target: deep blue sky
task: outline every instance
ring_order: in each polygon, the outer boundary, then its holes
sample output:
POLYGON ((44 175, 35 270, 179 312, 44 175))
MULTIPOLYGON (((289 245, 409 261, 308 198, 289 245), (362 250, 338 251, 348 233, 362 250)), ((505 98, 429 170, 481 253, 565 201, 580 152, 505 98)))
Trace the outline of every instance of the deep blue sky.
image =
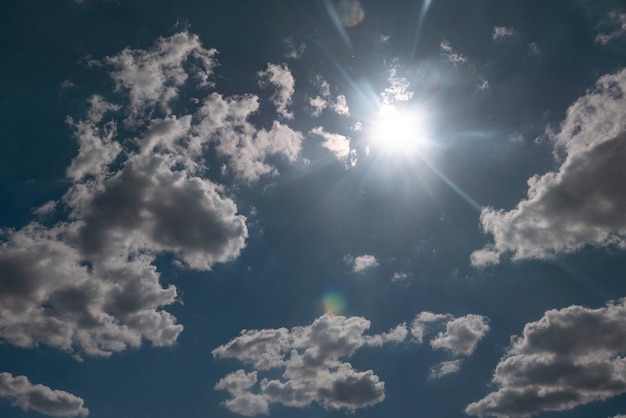
POLYGON ((0 4, 0 121, 3 150, 0 154, 0 417, 78 416, 147 418, 264 416, 278 417, 459 417, 463 416, 609 418, 626 416, 626 284, 622 278, 626 265, 626 98, 626 7, 615 1, 314 0, 144 1, 83 0, 33 1, 0 4))

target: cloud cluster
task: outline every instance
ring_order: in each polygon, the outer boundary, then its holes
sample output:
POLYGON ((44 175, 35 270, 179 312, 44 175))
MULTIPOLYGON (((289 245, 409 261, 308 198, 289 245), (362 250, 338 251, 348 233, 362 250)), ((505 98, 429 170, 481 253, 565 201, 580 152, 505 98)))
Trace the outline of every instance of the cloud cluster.
POLYGON ((626 216, 623 210, 626 205, 626 192, 622 186, 626 177, 626 168, 623 164, 626 154, 626 69, 616 73, 603 76, 598 80, 594 89, 590 90, 570 107, 559 131, 550 133, 555 146, 555 154, 564 153, 564 159, 558 171, 534 176, 528 180, 528 195, 514 209, 507 211, 489 207, 483 208, 480 219, 484 231, 493 235, 494 243, 472 254, 471 261, 474 266, 482 267, 498 263, 502 254, 511 252, 514 259, 543 259, 557 253, 573 253, 588 245, 599 247, 613 246, 626 249, 626 216))
POLYGON ((333 101, 330 91, 330 84, 326 81, 318 77, 319 88, 320 90, 318 95, 314 98, 309 98, 309 104, 313 110, 312 115, 313 117, 317 117, 321 115, 325 109, 329 108, 340 116, 349 116, 350 112, 345 95, 339 94, 333 101))
POLYGON ((278 113, 285 119, 292 119, 295 115, 288 109, 291 104, 292 99, 295 89, 295 81, 288 67, 284 64, 280 65, 276 64, 268 63, 267 69, 258 72, 260 86, 263 87, 270 85, 275 88, 275 92, 272 94, 271 99, 276 107, 278 113))
POLYGON ((592 309, 574 305, 560 310, 548 310, 539 321, 528 323, 524 328, 523 335, 512 340, 512 344, 497 366, 493 378, 493 382, 499 389, 479 401, 468 405, 465 411, 468 415, 507 417, 527 417, 545 411, 563 411, 597 400, 606 399, 626 392, 626 359, 623 354, 626 346, 626 301, 622 299, 598 309, 592 309))
MULTIPOLYGON (((227 97, 211 90, 216 51, 202 46, 197 36, 183 31, 167 38, 160 38, 147 50, 125 49, 118 54, 90 64, 94 67, 106 70, 115 83, 115 90, 108 99, 96 94, 90 98, 84 118, 67 120, 79 145, 78 153, 66 170, 71 185, 59 201, 50 201, 34 211, 41 219, 18 230, 0 229, 0 341, 27 348, 45 344, 77 356, 104 356, 140 345, 145 339, 157 347, 173 345, 183 328, 164 308, 179 300, 175 285, 163 287, 154 262, 160 255, 169 254, 179 267, 209 271, 214 264, 234 260, 245 246, 247 235, 246 218, 238 213, 237 205, 222 186, 207 177, 206 153, 213 150, 236 179, 250 183, 278 173, 277 167, 267 162, 268 157, 280 155, 290 162, 298 158, 303 135, 276 120, 269 129, 257 128, 248 118, 260 109, 258 97, 251 94, 227 97), (183 92, 204 98, 183 102, 183 92), (60 221, 50 224, 43 222, 53 212, 60 221)), ((258 76, 278 88, 274 100, 284 118, 293 92, 293 78, 285 66, 271 65, 258 76)))
POLYGON ((449 314, 439 314, 425 311, 418 314, 413 321, 410 328, 410 333, 418 343, 423 343, 425 336, 435 330, 445 326, 445 331, 441 331, 429 339, 429 344, 433 350, 444 350, 456 359, 442 362, 431 369, 431 378, 439 378, 459 371, 462 363, 460 358, 471 356, 476 349, 478 342, 489 332, 488 318, 480 315, 470 314, 456 318, 449 314))
POLYGON ((324 408, 354 410, 379 403, 384 399, 384 384, 373 371, 356 371, 346 360, 362 347, 379 347, 389 343, 399 343, 405 340, 408 334, 407 325, 401 324, 387 333, 368 336, 363 334, 370 328, 370 322, 364 318, 323 315, 310 325, 302 327, 242 331, 240 335, 229 342, 213 350, 213 356, 220 359, 231 358, 250 365, 255 371, 238 370, 219 380, 214 388, 227 391, 231 397, 224 404, 230 411, 247 416, 269 413, 269 404, 278 403, 292 407, 305 407, 313 403, 320 403, 324 408), (269 372, 276 369, 283 371, 279 378, 269 377, 258 380, 258 372, 269 372))
POLYGON ((83 406, 84 400, 64 391, 57 390, 53 390, 46 386, 39 384, 34 385, 24 376, 13 376, 9 373, 0 373, 0 398, 9 399, 13 404, 25 411, 35 411, 42 414, 55 417, 64 417, 85 416, 89 416, 89 410, 83 406))

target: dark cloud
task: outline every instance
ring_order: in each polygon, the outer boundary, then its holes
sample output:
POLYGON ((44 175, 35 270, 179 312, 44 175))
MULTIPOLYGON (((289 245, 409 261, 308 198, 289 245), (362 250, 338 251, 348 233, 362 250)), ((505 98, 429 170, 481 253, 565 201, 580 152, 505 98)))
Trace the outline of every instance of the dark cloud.
POLYGON ((571 306, 565 309, 548 311, 540 320, 526 325, 522 336, 514 338, 511 346, 496 368, 493 380, 499 389, 481 400, 467 406, 466 413, 479 416, 516 417, 526 417, 550 410, 555 411, 567 410, 594 401, 609 398, 626 392, 626 360, 623 355, 626 344, 626 307, 624 298, 617 302, 610 302, 604 308, 594 309, 577 306, 571 306))

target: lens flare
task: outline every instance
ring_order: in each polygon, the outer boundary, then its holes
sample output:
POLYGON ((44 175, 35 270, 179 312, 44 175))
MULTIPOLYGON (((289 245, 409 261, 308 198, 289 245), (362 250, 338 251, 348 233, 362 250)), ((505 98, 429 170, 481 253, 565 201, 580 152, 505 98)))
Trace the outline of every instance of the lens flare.
POLYGON ((328 292, 323 296, 322 301, 322 306, 325 314, 335 315, 339 315, 343 313, 346 304, 345 297, 341 292, 336 290, 333 290, 328 292))
POLYGON ((340 0, 336 7, 338 16, 341 23, 344 27, 352 27, 357 25, 364 19, 365 13, 363 8, 359 0, 340 0))

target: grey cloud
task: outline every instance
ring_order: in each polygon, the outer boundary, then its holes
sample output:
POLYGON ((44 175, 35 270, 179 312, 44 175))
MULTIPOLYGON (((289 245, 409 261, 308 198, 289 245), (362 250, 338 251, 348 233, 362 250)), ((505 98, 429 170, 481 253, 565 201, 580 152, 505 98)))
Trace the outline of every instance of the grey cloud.
POLYGON ((527 417, 545 411, 563 411, 597 400, 606 399, 626 392, 626 359, 622 356, 626 342, 626 312, 625 299, 609 303, 604 308, 592 309, 574 305, 564 309, 547 311, 539 321, 526 324, 522 336, 516 337, 496 368, 492 382, 499 388, 481 400, 467 406, 466 413, 479 416, 516 417, 527 417))
MULTIPOLYGON (((44 216, 54 208, 68 217, 51 226, 31 223, 21 230, 0 230, 0 341, 27 348, 43 344, 68 352, 79 358, 85 356, 107 356, 148 341, 155 346, 173 345, 183 328, 165 308, 178 300, 175 285, 163 287, 154 261, 165 254, 172 255, 176 266, 208 271, 216 263, 231 261, 239 256, 248 235, 245 216, 237 214, 236 202, 226 195, 224 187, 206 178, 205 152, 212 146, 238 180, 253 182, 265 175, 277 175, 278 169, 266 162, 268 156, 280 155, 290 163, 298 159, 303 135, 276 120, 269 129, 258 128, 247 119, 258 109, 258 98, 251 94, 226 98, 215 92, 193 104, 191 113, 174 113, 180 99, 179 90, 184 87, 200 92, 209 87, 216 51, 204 49, 195 35, 184 32, 160 39, 147 50, 125 50, 100 62, 95 67, 109 71, 117 86, 119 103, 109 103, 100 96, 91 96, 84 119, 67 118, 79 145, 78 153, 66 171, 72 184, 60 200, 37 209, 37 216, 44 216), (120 137, 117 127, 122 125, 125 137, 120 137)), ((290 99, 289 73, 270 66, 261 79, 280 84, 278 98, 290 99)))
POLYGON ((20 408, 25 411, 35 411, 48 416, 59 417, 89 416, 89 410, 83 406, 84 400, 67 392, 59 390, 53 390, 46 386, 39 384, 34 385, 24 376, 13 376, 9 373, 0 373, 0 397, 11 400, 12 404, 20 408))
POLYGON ((465 316, 453 319, 446 324, 446 331, 440 333, 430 341, 432 349, 445 349, 458 356, 468 356, 472 354, 476 348, 477 344, 486 334, 489 330, 488 319, 482 316, 473 314, 470 314, 465 316))
POLYGON ((495 26, 492 35, 492 39, 495 40, 507 37, 511 37, 516 33, 514 32, 513 28, 502 26, 495 26))
POLYGON ((86 266, 78 251, 64 242, 63 237, 71 228, 67 225, 59 225, 51 230, 37 224, 31 224, 19 231, 5 231, 5 240, 0 249, 0 340, 28 349, 42 343, 78 355, 107 356, 114 352, 139 346, 142 338, 148 339, 155 345, 171 345, 182 330, 182 326, 177 324, 175 318, 159 308, 176 301, 176 289, 172 286, 165 288, 160 287, 158 274, 150 264, 151 260, 137 259, 131 262, 110 260, 105 266, 94 262, 91 269, 86 266))
MULTIPOLYGON (((470 314, 456 318, 449 314, 437 314, 427 311, 423 311, 416 316, 411 325, 410 332, 416 342, 420 344, 424 342, 425 337, 435 330, 441 329, 445 323, 445 331, 440 331, 428 341, 433 350, 439 349, 444 350, 454 357, 466 357, 473 354, 479 341, 489 332, 488 318, 480 315, 470 314)), ((462 360, 458 359, 442 362, 431 369, 430 378, 435 379, 460 371, 462 360)))
POLYGON ((344 359, 351 357, 357 350, 365 346, 378 347, 388 343, 401 343, 409 333, 403 323, 387 333, 368 336, 364 334, 371 324, 364 318, 326 315, 316 319, 312 325, 290 329, 244 330, 238 337, 212 351, 215 358, 233 358, 252 366, 255 370, 250 373, 240 370, 229 375, 219 381, 215 388, 228 391, 231 397, 224 405, 232 411, 244 415, 268 414, 267 405, 274 402, 293 407, 304 407, 316 402, 329 409, 341 409, 354 410, 379 403, 384 399, 384 384, 371 370, 362 372, 354 370, 344 359), (257 384, 257 372, 273 369, 283 370, 280 378, 264 378, 257 384))
POLYGON ((622 186, 626 173, 623 162, 626 157, 626 100, 624 94, 626 86, 626 69, 617 73, 603 76, 598 81, 595 88, 579 99, 569 108, 558 132, 551 134, 556 154, 565 153, 565 157, 558 171, 535 176, 528 180, 528 196, 509 212, 488 207, 483 209, 480 219, 484 231, 493 235, 494 243, 472 254, 472 264, 479 267, 497 263, 503 254, 512 253, 513 259, 543 259, 557 253, 572 253, 588 245, 600 247, 613 246, 626 249, 626 217, 622 209, 626 204, 626 194, 622 186))

